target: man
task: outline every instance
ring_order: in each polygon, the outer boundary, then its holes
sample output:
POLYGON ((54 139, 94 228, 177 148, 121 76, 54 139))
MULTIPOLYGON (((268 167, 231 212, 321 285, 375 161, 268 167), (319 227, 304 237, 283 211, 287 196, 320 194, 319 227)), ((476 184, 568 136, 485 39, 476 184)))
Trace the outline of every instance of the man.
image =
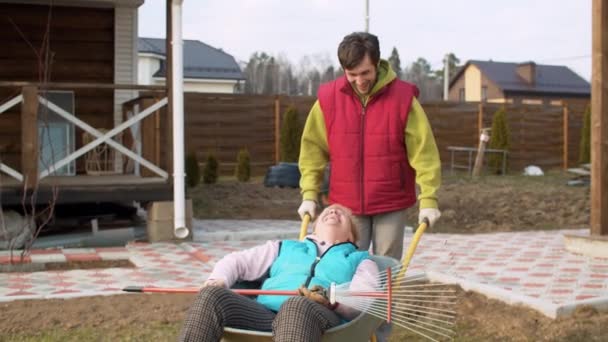
POLYGON ((361 239, 359 243, 359 249, 368 250, 372 240, 374 254, 390 256, 397 259, 402 258, 406 209, 416 204, 415 182, 420 186, 419 202, 419 222, 428 217, 431 227, 440 216, 436 194, 441 182, 441 168, 437 147, 427 117, 417 99, 418 89, 413 85, 399 80, 387 61, 381 59, 378 38, 370 33, 357 33, 348 34, 338 46, 338 58, 346 75, 319 87, 318 99, 313 106, 307 119, 302 138, 299 165, 301 173, 300 186, 303 200, 298 212, 302 218, 307 213, 314 218, 317 207, 316 201, 327 162, 331 164, 329 198, 330 203, 340 203, 351 209, 359 223, 361 239))

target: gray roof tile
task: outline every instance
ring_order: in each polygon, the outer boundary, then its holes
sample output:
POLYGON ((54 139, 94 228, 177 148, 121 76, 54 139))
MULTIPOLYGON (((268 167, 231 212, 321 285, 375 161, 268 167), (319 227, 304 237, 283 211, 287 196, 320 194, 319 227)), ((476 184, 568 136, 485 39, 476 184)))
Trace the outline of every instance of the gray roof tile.
POLYGON ((456 79, 460 77, 465 68, 470 64, 477 66, 486 77, 492 81, 505 92, 531 93, 546 94, 556 94, 580 96, 589 96, 591 92, 590 85, 587 81, 567 67, 563 66, 546 65, 536 64, 536 79, 533 85, 529 84, 519 77, 516 71, 518 63, 470 60, 464 67, 460 69, 451 82, 452 85, 456 79))
MULTIPOLYGON (((197 40, 184 40, 184 78, 215 79, 224 79, 245 80, 244 75, 233 57, 219 49, 214 48, 197 40)), ((141 53, 151 53, 165 56, 166 46, 165 39, 153 38, 140 38, 138 40, 138 51, 141 53)), ((163 61, 160 70, 153 76, 158 77, 165 77, 166 71, 165 66, 163 61)))

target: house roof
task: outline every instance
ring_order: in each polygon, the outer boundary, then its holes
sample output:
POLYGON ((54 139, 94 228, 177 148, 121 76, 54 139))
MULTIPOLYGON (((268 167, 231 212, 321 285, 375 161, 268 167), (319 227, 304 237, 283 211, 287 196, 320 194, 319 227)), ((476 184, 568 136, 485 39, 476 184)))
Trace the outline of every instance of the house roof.
POLYGON ((584 79, 566 66, 546 65, 536 64, 535 80, 534 84, 529 84, 517 74, 517 69, 518 63, 469 60, 463 67, 459 69, 450 82, 450 87, 454 84, 457 79, 462 76, 465 69, 472 64, 479 68, 485 77, 492 81, 505 92, 520 93, 557 94, 579 96, 590 96, 591 91, 590 84, 584 79))
MULTIPOLYGON (((184 62, 184 78, 205 79, 223 79, 244 80, 245 78, 241 70, 233 56, 213 47, 196 40, 184 40, 183 50, 184 62)), ((162 56, 166 56, 166 46, 165 39, 153 38, 143 38, 141 36, 138 40, 138 49, 139 53, 150 53, 162 56)), ((153 75, 156 77, 166 77, 166 72, 165 63, 161 63, 161 68, 153 75)))

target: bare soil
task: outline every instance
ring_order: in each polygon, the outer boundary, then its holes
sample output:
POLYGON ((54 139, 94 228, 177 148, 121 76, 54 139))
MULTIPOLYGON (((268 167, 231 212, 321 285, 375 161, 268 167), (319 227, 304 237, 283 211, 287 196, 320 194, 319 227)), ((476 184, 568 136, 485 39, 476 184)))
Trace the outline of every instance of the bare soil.
MULTIPOLYGON (((474 179, 460 175, 445 175, 438 196, 442 217, 433 228, 433 232, 465 233, 580 228, 588 225, 590 198, 588 186, 574 187, 566 185, 570 176, 560 173, 551 173, 543 177, 505 176, 482 177, 474 179)), ((282 219, 299 220, 297 209, 301 200, 299 189, 285 188, 265 188, 260 180, 247 183, 225 181, 215 184, 200 186, 189 193, 193 200, 194 212, 195 217, 208 219, 219 218, 248 219, 282 219)), ((408 214, 411 223, 415 225, 417 218, 417 208, 411 208, 408 214)))
POLYGON ((100 260, 78 261, 59 262, 37 263, 17 263, 0 265, 0 273, 19 272, 57 271, 62 270, 100 269, 109 268, 133 268, 136 266, 128 260, 100 260))
MULTIPOLYGON (((117 340, 164 341, 175 340, 186 312, 193 299, 193 295, 132 294, 106 297, 92 297, 63 300, 31 300, 0 303, 0 340, 37 341, 117 340)), ((568 175, 557 173, 542 177, 505 176, 483 177, 473 181, 467 177, 446 175, 438 197, 443 216, 430 232, 473 233, 487 232, 579 228, 589 227, 589 187, 567 187, 568 175)), ((608 314, 588 307, 581 308, 570 318, 552 320, 533 310, 518 306, 510 306, 476 293, 457 289, 457 316, 455 341, 608 341, 608 314)), ((188 193, 194 200, 194 209, 196 218, 271 219, 298 219, 296 211, 300 202, 299 189, 265 188, 259 180, 246 183, 223 180, 217 184, 200 186, 188 193)), ((395 329, 391 341, 411 341, 424 340, 405 330, 395 329)), ((413 223, 418 212, 412 209, 409 214, 413 223)))

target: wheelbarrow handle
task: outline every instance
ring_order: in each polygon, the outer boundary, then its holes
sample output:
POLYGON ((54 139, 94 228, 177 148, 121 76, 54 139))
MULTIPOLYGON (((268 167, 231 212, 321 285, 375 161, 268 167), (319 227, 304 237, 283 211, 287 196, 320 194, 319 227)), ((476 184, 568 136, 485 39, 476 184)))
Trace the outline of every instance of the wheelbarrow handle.
POLYGON ((309 224, 311 219, 310 214, 306 213, 303 218, 302 220, 299 237, 299 240, 303 240, 306 236, 307 235, 308 227, 309 224))
POLYGON ((400 279, 404 276, 422 235, 427 228, 430 224, 429 220, 425 217, 418 227, 416 229, 412 240, 409 245, 402 263, 402 266, 398 275, 397 278, 400 279))
MULTIPOLYGON (((186 294, 191 293, 196 293, 200 292, 201 288, 199 287, 170 288, 169 288, 154 287, 127 286, 121 290, 127 292, 150 293, 182 293, 186 294)), ((234 292, 243 295, 275 295, 296 296, 300 293, 296 290, 271 290, 249 289, 230 289, 234 292)))

